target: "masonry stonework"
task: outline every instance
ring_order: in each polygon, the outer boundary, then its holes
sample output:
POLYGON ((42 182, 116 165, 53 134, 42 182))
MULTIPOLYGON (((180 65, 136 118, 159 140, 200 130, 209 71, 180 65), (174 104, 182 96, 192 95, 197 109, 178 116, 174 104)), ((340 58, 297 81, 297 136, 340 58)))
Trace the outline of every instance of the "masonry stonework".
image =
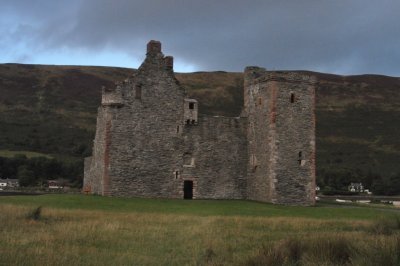
POLYGON ((92 156, 85 159, 84 176, 84 191, 95 194, 113 196, 210 199, 246 199, 290 205, 314 205, 315 196, 315 78, 292 72, 272 72, 256 67, 247 67, 245 71, 244 98, 244 105, 241 118, 203 116, 199 114, 199 103, 194 99, 189 99, 185 91, 176 79, 173 72, 173 58, 162 54, 160 41, 150 41, 147 46, 146 59, 133 76, 112 88, 102 88, 102 103, 98 110, 97 125, 92 156))
POLYGON ((249 160, 247 189, 249 199, 285 204, 310 205, 314 203, 315 197, 315 100, 315 78, 295 73, 275 71, 271 72, 261 68, 249 67, 245 71, 245 102, 244 111, 248 118, 248 131, 247 135, 249 160))

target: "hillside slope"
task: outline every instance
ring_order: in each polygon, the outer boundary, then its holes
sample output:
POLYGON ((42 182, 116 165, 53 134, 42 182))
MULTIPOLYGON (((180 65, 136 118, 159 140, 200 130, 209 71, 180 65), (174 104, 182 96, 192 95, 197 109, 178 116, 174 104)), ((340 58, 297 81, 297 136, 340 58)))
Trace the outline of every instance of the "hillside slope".
MULTIPOLYGON (((135 70, 123 68, 99 67, 2 64, 0 70, 0 150, 21 150, 34 151, 61 157, 82 158, 90 154, 95 131, 96 113, 100 102, 101 86, 113 86, 114 81, 120 81, 133 74, 135 70)), ((375 173, 385 176, 400 173, 400 165, 397 161, 400 157, 400 78, 375 75, 343 76, 302 71, 317 76, 319 80, 317 91, 317 166, 320 176, 339 171, 351 173, 351 179, 370 173, 375 173)), ((243 74, 223 72, 197 72, 176 75, 191 97, 199 99, 200 113, 214 115, 239 116, 242 105, 243 74)))

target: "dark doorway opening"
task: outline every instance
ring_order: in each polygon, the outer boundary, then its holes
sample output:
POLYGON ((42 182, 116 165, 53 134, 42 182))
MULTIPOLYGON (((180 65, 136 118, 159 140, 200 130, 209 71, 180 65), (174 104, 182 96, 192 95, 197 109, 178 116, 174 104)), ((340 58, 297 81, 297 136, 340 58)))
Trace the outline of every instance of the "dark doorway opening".
POLYGON ((184 182, 184 199, 192 199, 193 197, 193 181, 189 181, 187 180, 185 181, 184 182))

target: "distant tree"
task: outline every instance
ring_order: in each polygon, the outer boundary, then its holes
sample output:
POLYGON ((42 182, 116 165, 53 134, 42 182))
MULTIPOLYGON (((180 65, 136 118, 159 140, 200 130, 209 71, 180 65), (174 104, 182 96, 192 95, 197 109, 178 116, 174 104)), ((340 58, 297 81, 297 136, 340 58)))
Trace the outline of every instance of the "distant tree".
POLYGON ((83 156, 88 156, 88 154, 90 155, 88 151, 89 150, 86 144, 82 143, 78 144, 76 144, 72 149, 73 154, 83 156))
POLYGON ((363 180, 364 187, 368 189, 369 188, 371 188, 375 179, 380 178, 379 175, 376 174, 371 172, 370 170, 365 176, 363 180))
POLYGON ((20 186, 34 186, 36 182, 35 176, 33 171, 29 169, 26 165, 22 165, 18 167, 17 176, 20 186))
POLYGON ((396 175, 394 175, 390 177, 388 181, 389 181, 385 189, 385 194, 388 195, 399 195, 400 193, 400 174, 396 175))
POLYGON ((26 155, 24 154, 16 154, 13 156, 13 160, 14 160, 18 163, 25 163, 28 159, 26 155))
POLYGON ((29 186, 47 183, 47 180, 60 178, 65 179, 79 188, 82 183, 81 176, 83 172, 83 159, 75 160, 62 160, 44 157, 40 157, 28 158, 24 155, 18 155, 11 158, 0 157, 0 177, 5 178, 19 178, 21 186, 29 186))
POLYGON ((2 178, 8 178, 15 179, 17 175, 17 169, 18 165, 17 164, 13 158, 10 158, 0 157, 0 176, 2 176, 2 178))
POLYGON ((76 177, 74 181, 71 184, 72 187, 78 188, 82 188, 83 184, 83 177, 81 176, 77 176, 79 177, 76 177))
POLYGON ((376 176, 372 183, 371 188, 371 190, 374 194, 379 195, 385 195, 385 188, 386 188, 385 184, 383 180, 383 178, 376 176))
POLYGON ((319 169, 317 169, 316 178, 316 183, 320 188, 324 188, 326 186, 325 181, 325 169, 323 168, 319 169))
POLYGON ((344 170, 330 170, 325 173, 325 184, 336 190, 347 190, 348 185, 353 181, 354 182, 352 173, 349 172, 344 170))

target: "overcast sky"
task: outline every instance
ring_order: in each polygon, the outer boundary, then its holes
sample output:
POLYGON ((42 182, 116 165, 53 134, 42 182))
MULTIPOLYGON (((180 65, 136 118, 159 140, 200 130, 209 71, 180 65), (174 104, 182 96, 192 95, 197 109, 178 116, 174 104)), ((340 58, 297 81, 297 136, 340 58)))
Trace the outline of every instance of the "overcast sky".
POLYGON ((400 0, 218 0, 9 0, 0 0, 0 63, 18 63, 72 65, 100 65, 138 68, 145 55, 145 46, 150 39, 162 41, 164 54, 175 56, 175 70, 181 72, 222 70, 229 71, 242 71, 246 65, 259 65, 271 70, 286 69, 301 69, 341 74, 356 74, 371 73, 400 76, 400 0))

